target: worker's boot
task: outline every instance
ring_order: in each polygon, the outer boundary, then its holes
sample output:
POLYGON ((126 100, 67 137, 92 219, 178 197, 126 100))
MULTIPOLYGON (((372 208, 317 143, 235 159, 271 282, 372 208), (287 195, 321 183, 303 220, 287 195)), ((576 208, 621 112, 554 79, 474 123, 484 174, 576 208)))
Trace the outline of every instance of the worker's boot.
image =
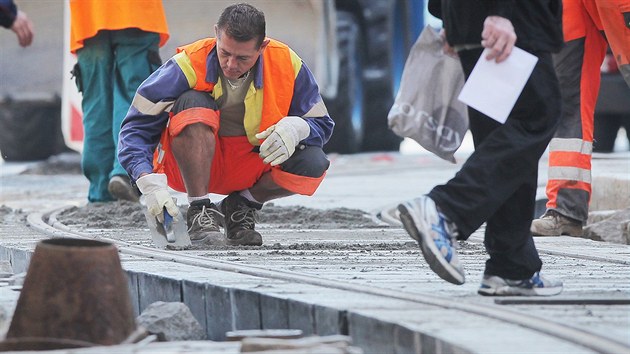
POLYGON ((112 196, 114 198, 118 200, 125 200, 135 202, 139 202, 139 193, 134 188, 131 184, 128 176, 124 175, 115 175, 109 180, 108 187, 108 191, 112 196))
POLYGON ((262 208, 262 204, 252 202, 242 196, 237 192, 231 194, 222 201, 220 205, 224 216, 224 227, 228 245, 249 246, 258 246, 262 245, 262 239, 261 234, 254 230, 255 224, 258 220, 257 211, 262 208))
POLYGON ((555 236, 566 235, 580 237, 583 235, 582 223, 579 221, 565 216, 554 210, 548 210, 541 218, 533 220, 531 226, 531 231, 534 236, 555 236))
POLYGON ((188 208, 187 217, 188 232, 192 245, 226 245, 224 234, 220 231, 218 219, 223 217, 216 207, 209 199, 202 199, 204 200, 193 201, 188 208))

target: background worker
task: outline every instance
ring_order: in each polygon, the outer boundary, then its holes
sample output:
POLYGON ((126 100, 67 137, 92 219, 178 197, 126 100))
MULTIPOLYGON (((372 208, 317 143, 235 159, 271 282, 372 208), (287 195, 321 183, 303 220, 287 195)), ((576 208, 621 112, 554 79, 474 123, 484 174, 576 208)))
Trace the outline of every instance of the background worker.
POLYGON ((534 296, 559 294, 562 290, 562 282, 541 277, 542 262, 536 249, 530 229, 535 203, 538 162, 555 131, 560 114, 560 94, 551 54, 562 46, 561 5, 559 0, 498 1, 484 0, 429 0, 429 9, 433 15, 442 18, 448 44, 458 53, 466 78, 470 75, 478 60, 494 60, 499 63, 507 59, 515 45, 538 57, 538 61, 506 122, 502 124, 469 107, 469 119, 475 150, 455 176, 445 184, 434 187, 427 195, 401 203, 398 207, 401 220, 407 232, 417 241, 430 268, 443 279, 455 284, 464 284, 465 273, 456 251, 456 240, 465 240, 485 222, 484 245, 489 256, 478 293, 484 295, 513 295, 534 296), (481 58, 484 48, 490 50, 481 58))
POLYGON ((119 159, 145 197, 148 210, 160 221, 164 208, 176 218, 180 211, 170 196, 166 185, 188 194, 187 222, 192 244, 262 245, 262 236, 255 230, 256 212, 269 200, 294 194, 312 195, 323 179, 329 162, 322 148, 331 136, 334 124, 326 109, 313 75, 296 53, 283 43, 265 37, 265 18, 262 12, 248 4, 237 4, 225 8, 214 28, 216 38, 206 38, 178 48, 178 53, 157 70, 139 88, 120 132, 119 159), (217 205, 210 200, 210 193, 229 195, 217 205), (220 232, 219 223, 224 215, 225 236, 220 232))
POLYGON ((82 101, 84 136, 82 156, 82 171, 90 182, 88 196, 89 202, 105 202, 117 199, 137 201, 139 197, 132 187, 126 172, 119 162, 117 156, 117 145, 121 123, 129 108, 137 88, 149 75, 161 65, 159 47, 165 44, 169 36, 166 19, 161 0, 70 0, 71 18, 71 52, 77 54, 78 63, 73 71, 79 91, 83 94, 82 101))
POLYGON ((618 63, 619 69, 629 86, 630 84, 630 0, 563 0, 563 28, 565 45, 561 52, 554 56, 555 68, 560 82, 563 104, 563 111, 559 127, 549 146, 549 165, 546 192, 548 198, 546 213, 540 218, 532 221, 531 230, 535 236, 557 236, 561 235, 582 236, 583 228, 588 218, 588 211, 591 194, 591 161, 593 146, 594 112, 600 85, 600 68, 609 44, 618 63))
POLYGON ((17 35, 19 46, 25 47, 29 46, 32 42, 34 36, 33 25, 24 12, 19 10, 18 9, 13 0, 0 0, 0 26, 10 29, 17 35))

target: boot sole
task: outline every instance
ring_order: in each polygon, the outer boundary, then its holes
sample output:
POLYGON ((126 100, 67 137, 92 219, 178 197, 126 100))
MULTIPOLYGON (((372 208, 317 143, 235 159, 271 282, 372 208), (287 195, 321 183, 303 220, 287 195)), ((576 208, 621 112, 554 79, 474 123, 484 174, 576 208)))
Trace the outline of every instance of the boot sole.
POLYGON ((484 296, 552 296, 562 293, 563 287, 538 288, 530 289, 517 289, 507 286, 502 287, 494 288, 482 288, 478 289, 477 294, 484 296))
POLYGON ((200 239, 195 240, 191 239, 192 245, 197 246, 224 246, 228 244, 223 233, 217 231, 216 233, 210 234, 200 239))
POLYGON ((566 236, 579 237, 583 237, 583 230, 580 230, 580 232, 576 232, 568 231, 564 230, 566 231, 554 232, 550 232, 532 231, 532 235, 535 237, 553 237, 566 236))
POLYGON ((241 239, 231 239, 227 238, 227 245, 234 246, 261 246, 263 243, 261 235, 254 235, 254 236, 241 239))

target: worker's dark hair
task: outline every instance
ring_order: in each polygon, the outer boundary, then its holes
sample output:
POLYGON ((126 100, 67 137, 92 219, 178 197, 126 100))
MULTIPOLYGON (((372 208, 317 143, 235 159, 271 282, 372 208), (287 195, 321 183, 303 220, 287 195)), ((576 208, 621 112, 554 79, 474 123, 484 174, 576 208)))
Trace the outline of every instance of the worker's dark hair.
POLYGON ((231 37, 240 42, 246 42, 257 38, 257 47, 260 47, 265 37, 265 29, 266 25, 265 20, 264 13, 251 5, 246 3, 238 3, 225 8, 219 18, 217 25, 219 34, 222 30, 231 37))

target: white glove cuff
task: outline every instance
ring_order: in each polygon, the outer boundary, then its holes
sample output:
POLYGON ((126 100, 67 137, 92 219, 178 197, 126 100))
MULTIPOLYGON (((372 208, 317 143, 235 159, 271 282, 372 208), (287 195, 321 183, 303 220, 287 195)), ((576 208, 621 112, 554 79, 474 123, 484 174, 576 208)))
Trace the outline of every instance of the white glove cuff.
POLYGON ((288 116, 282 119, 287 121, 295 130, 297 137, 296 145, 302 140, 307 138, 310 133, 310 125, 306 121, 306 120, 301 117, 293 116, 288 116))
POLYGON ((167 189, 167 176, 164 174, 152 173, 139 178, 136 182, 137 185, 142 194, 147 194, 155 192, 159 190, 163 190, 167 189))

